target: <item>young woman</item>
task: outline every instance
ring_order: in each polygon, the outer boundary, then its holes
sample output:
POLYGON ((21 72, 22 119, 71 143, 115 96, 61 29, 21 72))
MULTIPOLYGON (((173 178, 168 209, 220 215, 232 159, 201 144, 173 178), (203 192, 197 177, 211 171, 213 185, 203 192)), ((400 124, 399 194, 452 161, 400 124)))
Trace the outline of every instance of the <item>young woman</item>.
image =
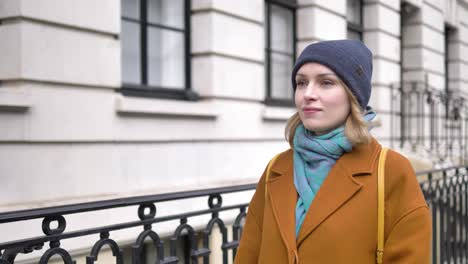
MULTIPOLYGON (((239 264, 260 263, 334 263, 354 263, 359 264, 376 263, 377 233, 377 165, 382 147, 369 133, 370 125, 376 114, 368 105, 371 92, 372 53, 362 42, 353 40, 338 40, 314 43, 306 47, 297 60, 292 72, 292 79, 295 96, 296 113, 289 120, 286 127, 286 137, 292 148, 280 154, 270 165, 269 175, 263 174, 250 204, 235 263, 239 264)), ((385 160, 385 192, 384 243, 383 263, 395 264, 430 263, 431 227, 430 213, 412 168, 408 160, 390 149, 385 160)))

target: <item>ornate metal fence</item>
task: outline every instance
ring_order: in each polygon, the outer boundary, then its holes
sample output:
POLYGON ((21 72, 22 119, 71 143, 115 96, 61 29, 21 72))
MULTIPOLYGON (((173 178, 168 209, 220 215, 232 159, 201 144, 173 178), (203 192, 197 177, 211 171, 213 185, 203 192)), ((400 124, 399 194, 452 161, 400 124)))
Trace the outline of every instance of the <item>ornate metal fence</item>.
POLYGON ((402 148, 407 148, 420 153, 426 153, 437 162, 449 161, 453 164, 466 164, 468 157, 468 105, 464 98, 457 93, 429 86, 427 82, 404 82, 396 86, 391 86, 391 105, 390 116, 391 142, 392 146, 402 148))
POLYGON ((424 179, 421 183, 421 188, 430 207, 432 214, 433 234, 432 255, 433 263, 468 263, 468 167, 454 167, 452 168, 419 172, 418 175, 424 179))
MULTIPOLYGON (((143 245, 148 239, 153 244, 151 249, 157 256, 153 263, 209 263, 211 254, 214 249, 209 245, 214 226, 218 226, 222 240, 220 247, 222 258, 218 261, 226 264, 234 258, 240 237, 248 203, 242 203, 230 205, 223 205, 223 197, 231 193, 239 193, 255 189, 255 184, 166 194, 119 199, 4 213, 0 213, 0 224, 42 219, 42 231, 44 235, 0 243, 0 264, 13 264, 19 254, 27 254, 41 250, 49 242, 48 249, 39 256, 39 264, 46 264, 54 256, 59 256, 65 264, 74 263, 73 256, 60 243, 65 240, 92 235, 100 235, 86 257, 86 264, 95 263, 102 248, 107 245, 111 250, 117 264, 124 263, 124 255, 118 243, 111 237, 119 230, 138 227, 142 229, 134 234, 135 238, 131 245, 130 256, 126 256, 127 263, 146 263, 143 245), (66 232, 67 223, 66 217, 80 213, 94 213, 115 208, 132 206, 138 208, 135 212, 139 220, 95 227, 66 232), (159 203, 178 200, 183 201, 197 197, 207 199, 207 208, 163 216, 156 216, 156 209, 159 203), (161 237, 154 229, 155 225, 174 220, 179 221, 169 236, 167 246, 161 237), (198 228, 191 225, 192 218, 202 215, 209 216, 208 222, 198 228), (234 212, 233 219, 222 219, 219 213, 228 211, 234 212), (228 237, 228 223, 232 222, 232 236, 228 237), (54 228, 50 227, 53 221, 58 225, 54 228)), ((418 173, 422 190, 432 213, 433 231, 432 258, 434 263, 465 263, 468 259, 468 167, 454 167, 440 170, 423 171, 418 173)), ((103 223, 94 223, 96 226, 103 223)))
MULTIPOLYGON (((208 263, 211 252, 210 245, 210 237, 215 226, 220 229, 222 240, 222 263, 228 263, 229 254, 232 259, 236 252, 248 203, 243 203, 226 206, 223 205, 223 196, 232 193, 236 193, 255 189, 255 184, 185 192, 111 200, 12 212, 0 213, 0 224, 32 220, 41 218, 43 235, 9 242, 2 242, 4 236, 0 235, 0 264, 13 264, 19 254, 28 254, 42 249, 49 242, 49 247, 40 257, 39 264, 46 264, 54 256, 59 256, 65 264, 74 264, 73 256, 65 248, 61 247, 61 242, 68 239, 93 235, 99 235, 99 239, 94 244, 86 258, 86 264, 92 264, 97 260, 99 253, 104 246, 108 246, 111 250, 117 264, 124 263, 122 251, 118 244, 112 237, 113 233, 119 230, 137 227, 142 227, 141 233, 136 233, 134 242, 131 246, 132 251, 131 262, 135 264, 146 263, 143 251, 143 243, 148 239, 154 243, 153 249, 157 255, 155 263, 198 263, 201 259, 204 263, 208 263), (135 213, 140 220, 66 232, 67 222, 65 217, 80 213, 93 213, 114 208, 134 206, 138 208, 135 213), (156 217, 156 206, 162 202, 179 200, 183 201, 198 197, 203 197, 207 199, 207 208, 203 210, 198 210, 156 217), (152 229, 155 224, 178 219, 179 223, 169 237, 169 245, 165 245, 160 235, 152 229), (229 242, 227 224, 218 215, 225 211, 237 211, 236 216, 232 224, 232 238, 229 242), (198 230, 189 224, 191 219, 200 215, 211 216, 205 227, 198 230), (53 222, 58 225, 54 228, 50 227, 53 222), (179 246, 181 241, 183 246, 179 246)), ((94 223, 98 225, 103 223, 94 223)))

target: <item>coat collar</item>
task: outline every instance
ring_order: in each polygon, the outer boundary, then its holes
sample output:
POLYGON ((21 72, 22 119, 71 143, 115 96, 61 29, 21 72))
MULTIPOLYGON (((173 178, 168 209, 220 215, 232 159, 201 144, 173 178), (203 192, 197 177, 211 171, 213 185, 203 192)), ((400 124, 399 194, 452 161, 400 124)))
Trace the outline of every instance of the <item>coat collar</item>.
POLYGON ((353 177, 368 175, 372 173, 381 145, 373 138, 370 144, 354 147, 352 151, 343 155, 333 166, 311 205, 302 226, 297 239, 295 235, 295 210, 297 199, 297 192, 294 185, 293 178, 293 152, 291 149, 283 153, 272 166, 272 172, 266 184, 268 184, 268 194, 271 199, 272 207, 280 232, 285 243, 289 249, 295 249, 299 247, 305 238, 319 226, 324 221, 350 199, 361 189, 362 184, 353 177))

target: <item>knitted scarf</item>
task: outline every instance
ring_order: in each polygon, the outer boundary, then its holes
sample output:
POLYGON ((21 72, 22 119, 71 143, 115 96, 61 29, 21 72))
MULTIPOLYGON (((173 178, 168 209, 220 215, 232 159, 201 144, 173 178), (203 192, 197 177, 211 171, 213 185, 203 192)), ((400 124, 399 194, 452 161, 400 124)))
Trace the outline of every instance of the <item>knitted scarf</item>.
MULTIPOLYGON (((344 131, 344 126, 339 127, 323 135, 316 135, 312 132, 308 130, 302 124, 297 127, 293 141, 294 149, 293 159, 294 163, 294 181, 295 187, 299 195, 296 206, 296 238, 310 206, 315 196, 328 174, 331 168, 344 153, 352 151, 352 144, 346 137, 344 131)), ((372 109, 368 108, 364 118, 368 123, 374 119, 376 115, 372 109)))

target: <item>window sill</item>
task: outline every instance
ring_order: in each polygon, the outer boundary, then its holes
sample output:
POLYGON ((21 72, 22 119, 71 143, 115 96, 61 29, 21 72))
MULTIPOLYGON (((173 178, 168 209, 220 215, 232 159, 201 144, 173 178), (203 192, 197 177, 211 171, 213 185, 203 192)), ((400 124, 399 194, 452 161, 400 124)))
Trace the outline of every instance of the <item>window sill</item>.
POLYGON ((28 95, 16 93, 0 93, 0 111, 5 112, 24 112, 28 111, 31 107, 32 103, 28 95))
POLYGON ((274 107, 293 108, 295 107, 293 99, 281 99, 268 97, 264 100, 264 104, 268 106, 274 107))
POLYGON ((117 113, 123 115, 151 115, 155 116, 178 117, 212 119, 216 119, 219 113, 213 103, 200 101, 194 102, 158 99, 154 99, 129 97, 125 97, 119 94, 116 99, 116 103, 115 105, 117 113))
POLYGON ((268 121, 286 121, 294 114, 295 110, 293 107, 288 108, 284 107, 279 107, 265 106, 262 114, 263 120, 268 121))
POLYGON ((168 99, 183 100, 192 101, 196 101, 199 99, 198 94, 190 90, 186 89, 175 89, 160 87, 141 85, 128 84, 124 83, 120 91, 124 96, 141 97, 147 98, 168 99))

